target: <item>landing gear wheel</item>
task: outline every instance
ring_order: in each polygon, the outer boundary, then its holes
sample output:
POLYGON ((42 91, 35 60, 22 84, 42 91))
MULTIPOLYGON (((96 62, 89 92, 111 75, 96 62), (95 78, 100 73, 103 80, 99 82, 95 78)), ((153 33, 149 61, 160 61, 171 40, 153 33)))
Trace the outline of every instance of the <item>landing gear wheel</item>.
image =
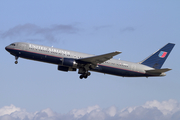
POLYGON ((85 79, 89 76, 85 74, 84 77, 85 79))
POLYGON ((19 63, 17 62, 19 61, 15 61, 15 64, 19 63))
POLYGON ((18 56, 15 56, 15 61, 16 59, 15 64, 17 64, 18 63, 17 59, 18 61, 18 56))
POLYGON ((82 75, 81 74, 79 78, 81 79, 85 76, 82 75))
POLYGON ((81 79, 85 78, 85 79, 92 74, 89 72, 82 74, 78 77, 81 79))
POLYGON ((89 72, 88 71, 87 76, 90 76, 92 74, 89 72))

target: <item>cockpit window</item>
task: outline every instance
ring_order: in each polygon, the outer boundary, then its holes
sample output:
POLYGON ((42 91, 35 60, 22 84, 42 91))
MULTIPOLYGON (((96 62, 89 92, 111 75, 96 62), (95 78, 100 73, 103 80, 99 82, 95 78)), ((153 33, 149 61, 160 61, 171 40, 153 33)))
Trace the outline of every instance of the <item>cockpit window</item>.
POLYGON ((9 45, 11 46, 15 46, 15 44, 13 43, 11 44, 9 45))

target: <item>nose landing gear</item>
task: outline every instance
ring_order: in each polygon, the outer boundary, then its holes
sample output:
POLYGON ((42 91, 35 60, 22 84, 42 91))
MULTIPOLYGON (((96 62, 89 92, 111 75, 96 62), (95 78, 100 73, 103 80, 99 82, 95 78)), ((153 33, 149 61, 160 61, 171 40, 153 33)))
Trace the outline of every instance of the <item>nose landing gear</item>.
POLYGON ((15 64, 17 64, 18 63, 17 59, 18 61, 18 57, 16 55, 15 57, 15 61, 16 59, 15 64))

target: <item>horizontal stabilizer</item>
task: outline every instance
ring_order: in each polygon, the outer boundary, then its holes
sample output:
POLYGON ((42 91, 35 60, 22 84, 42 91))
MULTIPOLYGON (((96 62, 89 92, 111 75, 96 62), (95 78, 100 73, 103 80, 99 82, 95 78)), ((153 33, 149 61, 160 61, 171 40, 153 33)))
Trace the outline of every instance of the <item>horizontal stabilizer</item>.
POLYGON ((165 68, 163 69, 158 69, 150 70, 146 70, 147 73, 163 73, 171 70, 173 69, 165 68))

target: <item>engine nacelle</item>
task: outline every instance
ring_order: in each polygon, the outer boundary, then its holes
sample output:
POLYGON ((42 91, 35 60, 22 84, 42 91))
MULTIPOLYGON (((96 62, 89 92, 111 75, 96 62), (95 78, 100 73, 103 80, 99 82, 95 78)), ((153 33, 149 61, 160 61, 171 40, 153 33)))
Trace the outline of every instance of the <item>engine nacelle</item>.
POLYGON ((58 70, 66 72, 71 71, 76 71, 76 68, 69 67, 58 65, 58 70))
POLYGON ((70 58, 63 58, 62 61, 62 65, 65 66, 73 68, 77 68, 77 64, 75 60, 76 59, 70 58))

